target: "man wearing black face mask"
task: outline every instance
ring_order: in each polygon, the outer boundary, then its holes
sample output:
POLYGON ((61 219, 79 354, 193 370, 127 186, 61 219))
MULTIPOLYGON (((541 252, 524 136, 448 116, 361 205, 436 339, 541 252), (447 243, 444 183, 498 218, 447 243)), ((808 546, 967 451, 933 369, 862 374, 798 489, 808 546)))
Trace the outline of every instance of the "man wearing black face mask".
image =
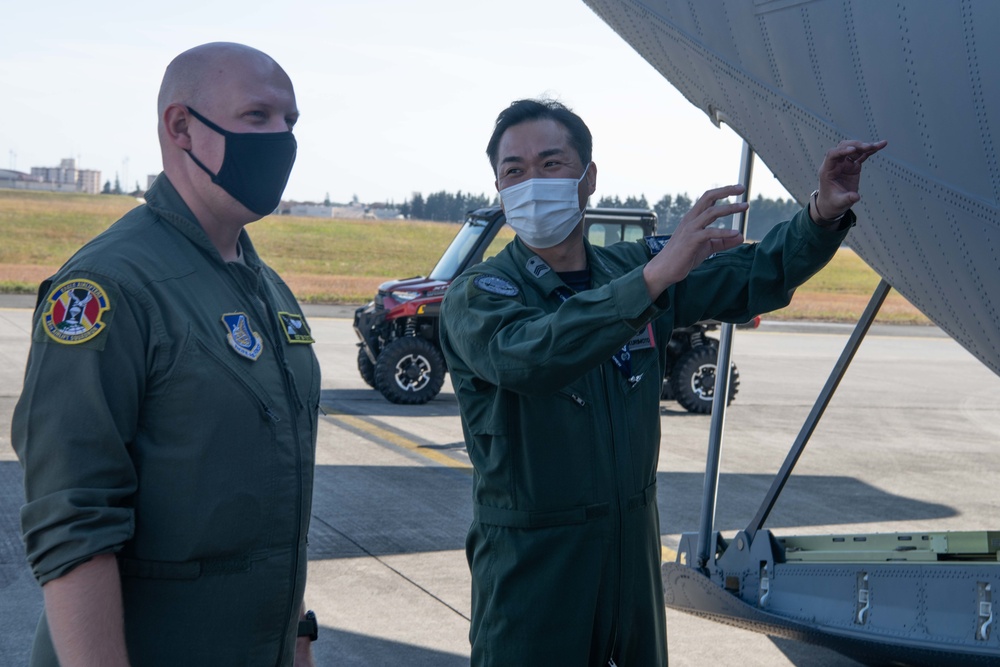
POLYGON ((472 576, 471 661, 476 667, 518 665, 663 667, 667 664, 665 615, 660 578, 660 538, 656 481, 660 436, 659 400, 671 329, 710 318, 739 322, 788 304, 793 290, 827 262, 852 226, 862 161, 886 145, 847 141, 828 152, 819 173, 821 187, 809 206, 754 245, 743 245, 739 233, 708 227, 716 219, 746 209, 746 204, 715 203, 743 191, 740 185, 706 191, 661 251, 652 243, 620 243, 606 248, 592 247, 583 236, 582 212, 597 183, 590 130, 575 113, 553 101, 519 100, 499 114, 487 151, 505 214, 518 236, 494 257, 462 274, 449 288, 442 308, 441 341, 460 408, 465 439, 473 467, 474 520, 465 545, 472 576))
POLYGON ((313 664, 308 643, 316 637, 316 619, 303 605, 320 378, 307 322, 289 288, 259 259, 243 227, 276 209, 294 161, 296 146, 291 130, 299 114, 287 74, 267 55, 243 45, 213 42, 182 53, 167 68, 158 97, 159 137, 165 170, 146 194, 146 201, 84 247, 40 288, 24 389, 13 416, 12 443, 25 470, 26 501, 21 519, 28 558, 46 599, 31 658, 32 667, 67 665, 256 665, 269 667, 313 664))

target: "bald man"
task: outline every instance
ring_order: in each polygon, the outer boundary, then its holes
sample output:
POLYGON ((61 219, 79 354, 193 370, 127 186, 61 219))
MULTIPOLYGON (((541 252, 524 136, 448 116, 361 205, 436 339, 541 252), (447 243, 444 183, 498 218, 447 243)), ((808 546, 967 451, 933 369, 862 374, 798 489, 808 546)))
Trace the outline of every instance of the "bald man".
POLYGON ((182 53, 166 69, 158 101, 158 131, 164 170, 146 194, 146 201, 84 247, 40 287, 24 389, 13 414, 12 442, 25 471, 26 504, 21 513, 27 557, 44 593, 45 608, 36 631, 31 666, 257 666, 312 665, 310 641, 316 637, 315 617, 303 605, 320 379, 308 324, 288 287, 258 257, 244 227, 276 209, 295 158, 296 100, 290 79, 270 56, 243 45, 213 42, 182 53))

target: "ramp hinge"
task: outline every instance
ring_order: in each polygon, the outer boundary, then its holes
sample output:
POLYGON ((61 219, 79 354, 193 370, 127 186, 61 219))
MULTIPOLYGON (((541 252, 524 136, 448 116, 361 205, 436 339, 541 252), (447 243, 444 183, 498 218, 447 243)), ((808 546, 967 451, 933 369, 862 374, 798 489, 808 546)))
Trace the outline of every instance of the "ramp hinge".
POLYGON ((871 600, 869 584, 869 575, 865 572, 859 572, 857 576, 858 589, 858 593, 855 618, 854 620, 855 624, 865 625, 871 606, 871 600))
POLYGON ((992 599, 992 584, 985 582, 978 582, 978 613, 976 639, 979 641, 988 641, 989 639, 994 618, 992 599))

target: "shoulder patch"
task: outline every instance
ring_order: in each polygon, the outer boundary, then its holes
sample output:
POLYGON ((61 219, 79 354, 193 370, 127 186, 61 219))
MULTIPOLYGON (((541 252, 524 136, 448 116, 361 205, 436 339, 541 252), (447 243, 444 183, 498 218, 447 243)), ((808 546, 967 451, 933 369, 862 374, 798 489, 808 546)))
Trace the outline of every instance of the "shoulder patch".
POLYGON ((513 297, 519 294, 518 287, 505 278, 498 276, 486 274, 481 274, 476 276, 473 282, 476 287, 485 292, 502 296, 513 297))
POLYGON ((108 326, 102 320, 104 313, 110 309, 110 303, 105 290, 95 282, 82 279, 72 279, 57 286, 48 296, 42 319, 46 332, 51 339, 59 343, 72 345, 82 343, 92 339, 101 333, 108 326))
POLYGON ((280 320, 280 324, 289 343, 311 344, 315 342, 311 335, 311 332, 302 315, 283 312, 278 312, 277 314, 280 320))

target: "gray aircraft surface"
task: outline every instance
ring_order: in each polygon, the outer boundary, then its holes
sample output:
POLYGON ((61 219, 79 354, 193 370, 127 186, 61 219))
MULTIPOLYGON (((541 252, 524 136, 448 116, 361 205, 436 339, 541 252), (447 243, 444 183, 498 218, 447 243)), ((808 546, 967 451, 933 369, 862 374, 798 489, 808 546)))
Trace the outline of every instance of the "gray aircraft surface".
MULTIPOLYGON (((744 151, 744 172, 748 181, 755 152, 797 200, 805 203, 816 184, 816 166, 840 139, 889 140, 888 147, 865 164, 861 202, 854 208, 865 223, 852 230, 848 243, 883 279, 757 513, 745 529, 726 539, 713 529, 724 404, 714 407, 700 532, 682 536, 677 562, 662 566, 668 606, 765 633, 825 645, 866 664, 921 665, 1000 665, 1000 637, 994 618, 1000 610, 1000 530, 953 532, 778 537, 762 526, 891 285, 996 374, 1000 372, 1000 80, 997 69, 1000 58, 1000 1, 980 0, 584 0, 588 5, 713 122, 730 125, 752 148, 744 151)), ((715 396, 726 396, 725 375, 718 375, 715 396)), ((726 355, 729 331, 724 331, 720 355, 726 355)))

